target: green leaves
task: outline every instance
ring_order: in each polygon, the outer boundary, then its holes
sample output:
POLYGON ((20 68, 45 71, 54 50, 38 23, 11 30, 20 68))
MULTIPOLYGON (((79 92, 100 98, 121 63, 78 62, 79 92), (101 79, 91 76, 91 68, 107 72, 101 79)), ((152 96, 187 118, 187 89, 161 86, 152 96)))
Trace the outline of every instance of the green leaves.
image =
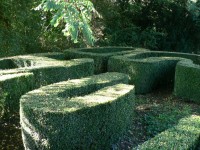
POLYGON ((76 43, 78 42, 78 39, 83 37, 85 41, 88 45, 93 45, 94 43, 95 37, 94 39, 93 33, 91 29, 90 24, 92 18, 92 14, 94 11, 94 7, 92 3, 88 0, 67 0, 69 1, 63 0, 43 0, 41 4, 37 7, 36 6, 35 10, 48 11, 50 11, 53 15, 52 20, 51 18, 50 24, 55 27, 62 26, 64 23, 64 28, 62 31, 65 36, 70 37, 73 42, 76 43))

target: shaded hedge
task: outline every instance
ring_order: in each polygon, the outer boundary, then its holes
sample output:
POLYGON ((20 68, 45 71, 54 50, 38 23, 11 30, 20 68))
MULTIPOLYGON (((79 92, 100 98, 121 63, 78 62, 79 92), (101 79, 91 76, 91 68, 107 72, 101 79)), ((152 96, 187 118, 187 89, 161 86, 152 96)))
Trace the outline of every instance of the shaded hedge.
POLYGON ((100 45, 105 44, 103 45, 127 46, 142 47, 154 50, 174 51, 179 52, 197 53, 200 52, 200 42, 199 44, 200 36, 200 10, 199 12, 200 4, 199 0, 157 0, 113 0, 115 1, 107 0, 92 0, 95 7, 102 16, 102 19, 96 19, 93 24, 95 25, 96 32, 103 30, 103 33, 97 34, 98 38, 98 44, 100 45), (101 27, 103 23, 104 28, 101 27))
POLYGON ((117 140, 121 134, 125 132, 128 126, 131 122, 131 117, 133 113, 134 93, 134 87, 130 85, 118 84, 119 83, 128 83, 128 76, 120 73, 106 73, 98 75, 80 79, 66 81, 46 86, 30 92, 22 97, 20 101, 20 118, 21 122, 24 145, 26 149, 102 149, 100 148, 109 149, 112 143, 117 140))
POLYGON ((196 116, 194 115, 189 117, 181 119, 177 125, 157 135, 153 138, 145 142, 141 145, 136 148, 133 148, 133 150, 161 150, 159 149, 168 150, 190 150, 188 149, 193 150, 198 149, 199 140, 200 136, 200 116, 196 116))
POLYGON ((192 62, 192 61, 182 61, 178 63, 176 67, 175 79, 174 90, 174 94, 179 97, 180 97, 188 101, 192 101, 197 103, 200 104, 200 65, 197 65, 192 62))
POLYGON ((102 73, 107 71, 107 65, 109 57, 117 55, 122 55, 133 52, 139 50, 146 50, 141 48, 125 47, 99 47, 97 48, 88 48, 72 49, 66 50, 64 51, 65 57, 66 59, 83 58, 90 58, 94 59, 95 65, 95 74, 102 73))
POLYGON ((136 87, 136 93, 146 93, 150 92, 155 88, 161 86, 165 86, 169 84, 174 84, 175 69, 177 62, 178 62, 184 59, 191 59, 195 62, 199 63, 200 57, 199 55, 187 54, 182 53, 162 52, 152 51, 150 52, 139 52, 131 54, 129 54, 121 56, 115 56, 110 58, 108 64, 108 71, 116 71, 129 74, 129 75, 131 79, 130 83, 135 85, 136 87))
POLYGON ((46 57, 59 60, 65 60, 64 53, 60 52, 52 52, 48 53, 39 53, 31 54, 38 57, 46 57))
POLYGON ((18 113, 19 111, 19 99, 21 96, 22 95, 29 91, 33 90, 35 86, 34 85, 34 81, 35 81, 33 73, 19 73, 17 74, 13 74, 1 75, 0 78, 0 118, 9 116, 11 114, 18 113))

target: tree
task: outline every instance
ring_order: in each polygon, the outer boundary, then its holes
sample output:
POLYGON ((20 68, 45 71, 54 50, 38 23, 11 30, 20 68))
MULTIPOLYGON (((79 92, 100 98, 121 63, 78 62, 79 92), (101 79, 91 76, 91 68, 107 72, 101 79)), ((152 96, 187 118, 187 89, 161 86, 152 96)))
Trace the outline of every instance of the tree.
POLYGON ((51 25, 55 27, 62 26, 64 25, 64 29, 61 31, 63 32, 65 36, 69 37, 69 35, 74 42, 75 43, 77 43, 79 38, 83 37, 85 41, 88 45, 93 45, 95 39, 93 35, 93 33, 91 29, 90 24, 92 17, 93 12, 95 12, 94 8, 93 3, 88 0, 43 0, 41 4, 37 7, 36 6, 35 10, 40 10, 46 12, 50 12, 53 16, 50 22, 51 25))

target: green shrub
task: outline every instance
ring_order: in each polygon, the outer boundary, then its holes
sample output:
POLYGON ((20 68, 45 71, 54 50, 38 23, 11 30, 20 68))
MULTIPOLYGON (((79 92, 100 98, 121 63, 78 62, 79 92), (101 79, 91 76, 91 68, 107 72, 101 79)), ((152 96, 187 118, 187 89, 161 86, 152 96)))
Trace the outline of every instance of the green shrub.
MULTIPOLYGON (((31 55, 28 55, 24 56, 18 56, 1 59, 0 60, 0 65, 5 62, 5 60, 11 64, 12 64, 10 67, 8 63, 5 65, 7 68, 12 70, 8 70, 8 72, 5 70, 0 71, 0 74, 4 74, 22 72, 33 72, 36 80, 36 87, 38 87, 49 84, 53 83, 70 79, 78 78, 88 76, 93 74, 94 63, 92 59, 76 59, 68 61, 60 61, 53 59, 52 59, 45 57, 39 57, 31 55)), ((5 69, 5 67, 4 68, 1 69, 5 69)))
POLYGON ((176 67, 175 79, 174 90, 174 94, 179 97, 183 98, 183 99, 195 102, 200 104, 200 65, 196 65, 191 61, 182 61, 178 63, 176 67))
POLYGON ((109 57, 116 55, 121 55, 133 52, 137 50, 145 50, 143 49, 136 48, 130 47, 101 47, 99 48, 91 48, 73 49, 65 50, 64 52, 66 59, 83 58, 90 58, 94 59, 95 69, 95 74, 102 73, 107 71, 107 65, 109 57))
POLYGON ((57 61, 57 60, 44 57, 38 57, 29 55, 31 56, 19 56, 1 59, 0 60, 0 69, 4 69, 0 71, 0 87, 2 90, 1 94, 3 94, 0 98, 1 112, 4 112, 5 116, 9 116, 15 113, 19 113, 19 100, 20 96, 33 89, 38 88, 42 86, 54 83, 71 79, 79 78, 91 75, 93 74, 94 66, 92 59, 78 59, 67 61, 57 61), (6 94, 6 96, 3 95, 6 94))
POLYGON ((125 132, 132 120, 130 119, 133 114, 134 92, 134 87, 130 85, 118 84, 119 83, 128 83, 128 76, 120 73, 106 73, 98 75, 80 79, 66 81, 43 87, 37 90, 32 91, 22 97, 20 101, 20 117, 24 144, 25 148, 30 149, 105 149, 109 149, 112 143, 117 140, 121 134, 125 132))
POLYGON ((167 85, 174 82, 175 70, 176 65, 179 61, 187 58, 190 59, 194 60, 195 62, 199 62, 200 56, 198 55, 186 54, 182 53, 162 52, 152 51, 150 52, 138 52, 133 54, 129 54, 121 56, 115 56, 110 58, 108 62, 108 71, 115 71, 124 73, 129 74, 129 75, 131 79, 130 83, 135 85, 136 87, 136 93, 140 94, 141 93, 147 93, 151 91, 155 88, 159 86, 167 85))
POLYGON ((192 116, 185 118, 181 119, 177 125, 159 134, 153 138, 145 142, 141 145, 136 148, 133 148, 133 150, 161 150, 159 149, 168 150, 194 150, 198 148, 197 145, 199 144, 200 132, 200 116, 198 116, 192 115, 192 116))
POLYGON ((29 91, 34 89, 34 77, 32 73, 20 73, 16 74, 9 74, 0 76, 0 98, 1 111, 0 114, 1 117, 5 117, 15 113, 18 113, 19 111, 19 99, 21 96, 22 95, 29 91))

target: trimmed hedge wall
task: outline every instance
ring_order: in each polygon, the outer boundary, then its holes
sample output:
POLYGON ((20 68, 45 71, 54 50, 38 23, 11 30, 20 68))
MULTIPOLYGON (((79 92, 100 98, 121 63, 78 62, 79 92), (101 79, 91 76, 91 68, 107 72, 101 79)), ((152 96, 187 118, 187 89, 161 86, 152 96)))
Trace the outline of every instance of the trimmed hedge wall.
POLYGON ((175 79, 174 90, 174 94, 177 96, 189 101, 192 101, 197 103, 200 104, 200 65, 196 65, 191 61, 182 61, 178 63, 176 67, 175 79))
POLYGON ((19 73, 17 74, 12 74, 4 75, 0 76, 0 118, 8 116, 10 114, 18 113, 19 111, 19 99, 21 96, 22 95, 29 91, 30 91, 34 89, 34 75, 31 73, 19 73))
POLYGON ((31 56, 19 56, 1 59, 0 62, 0 68, 4 69, 0 71, 0 81, 2 80, 2 86, 0 82, 0 87, 2 88, 3 95, 1 99, 2 103, 2 110, 5 110, 6 112, 4 116, 8 116, 13 114, 13 112, 19 112, 19 100, 20 96, 29 91, 40 87, 46 85, 54 83, 71 79, 79 78, 88 76, 93 74, 94 68, 94 61, 91 59, 78 59, 67 61, 58 61, 54 59, 50 59, 45 57, 38 57, 29 55, 31 56), (18 73, 20 76, 23 72, 26 75, 27 72, 31 73, 34 77, 30 79, 23 76, 19 78, 18 73), (32 84, 32 80, 34 80, 33 88, 29 88, 32 84), (12 79, 8 78, 12 76, 12 79), (31 81, 29 84, 28 81, 31 81))
POLYGON ((66 50, 64 51, 65 57, 65 59, 85 58, 90 58, 94 59, 95 69, 95 74, 102 73, 107 71, 107 66, 109 57, 117 55, 122 55, 130 53, 136 51, 145 51, 146 49, 139 48, 127 47, 101 47, 97 48, 88 48, 72 49, 66 50))
POLYGON ((186 59, 186 58, 191 59, 198 63, 200 59, 200 55, 185 54, 181 53, 163 52, 152 51, 150 52, 138 52, 133 54, 129 54, 121 56, 115 56, 110 58, 108 64, 108 71, 115 71, 124 73, 129 74, 129 75, 131 79, 130 83, 135 85, 136 89, 136 93, 141 94, 150 92, 155 88, 161 85, 173 84, 174 81, 175 71, 176 64, 180 61, 186 59))
POLYGON ((133 150, 195 150, 199 148, 200 147, 197 147, 200 142, 199 140, 200 138, 200 116, 196 116, 194 115, 189 117, 181 119, 177 125, 159 134, 153 138, 145 142, 141 145, 136 148, 133 148, 133 150))
POLYGON ((122 133, 124 133, 131 122, 131 118, 133 114, 134 92, 134 86, 117 83, 128 83, 128 76, 120 73, 106 73, 98 75, 80 79, 66 81, 50 85, 30 92, 22 97, 20 101, 20 120, 22 128, 23 140, 25 148, 33 150, 36 149, 104 149, 110 149, 112 143, 117 141, 122 133))
POLYGON ((2 59, 0 59, 0 69, 1 69, 1 64, 5 64, 5 62, 9 62, 13 65, 11 66, 7 64, 3 66, 7 66, 7 68, 3 67, 2 69, 8 69, 10 70, 0 70, 0 75, 5 74, 15 73, 22 72, 33 72, 34 75, 36 80, 36 87, 39 87, 53 83, 70 79, 73 79, 88 76, 93 74, 94 70, 94 61, 91 59, 76 59, 68 61, 59 61, 57 60, 44 57, 38 57, 30 55, 26 55, 28 56, 19 56, 2 59), (16 69, 11 69, 14 68, 16 69))
POLYGON ((32 54, 33 56, 42 57, 46 57, 59 60, 65 60, 65 58, 64 53, 60 52, 51 52, 49 53, 38 53, 32 54))

